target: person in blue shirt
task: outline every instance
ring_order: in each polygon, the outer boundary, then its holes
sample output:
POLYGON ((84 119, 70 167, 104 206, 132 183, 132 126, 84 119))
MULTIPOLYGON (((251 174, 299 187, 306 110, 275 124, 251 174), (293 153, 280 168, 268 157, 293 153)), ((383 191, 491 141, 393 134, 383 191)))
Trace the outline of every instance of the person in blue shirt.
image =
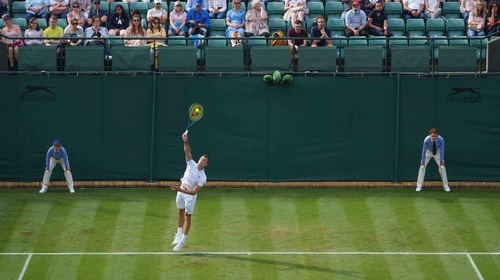
POLYGON ((62 147, 60 140, 54 140, 52 144, 53 144, 48 150, 46 156, 46 160, 45 171, 44 173, 42 187, 39 193, 43 194, 47 192, 53 168, 59 163, 62 166, 68 187, 70 193, 75 193, 73 180, 68 157, 67 153, 64 147, 62 147))
POLYGON ((432 128, 429 133, 429 135, 424 139, 422 151, 421 156, 420 166, 417 181, 417 186, 416 191, 419 192, 421 191, 425 176, 426 167, 431 158, 434 158, 439 167, 439 172, 441 176, 443 187, 446 192, 450 192, 450 188, 449 188, 444 158, 445 144, 443 137, 440 136, 438 130, 434 128, 432 128))
POLYGON ((187 19, 186 24, 189 28, 188 35, 193 35, 200 34, 207 37, 207 32, 210 28, 210 19, 209 15, 207 11, 203 10, 201 5, 197 4, 195 8, 190 10, 187 14, 187 19))

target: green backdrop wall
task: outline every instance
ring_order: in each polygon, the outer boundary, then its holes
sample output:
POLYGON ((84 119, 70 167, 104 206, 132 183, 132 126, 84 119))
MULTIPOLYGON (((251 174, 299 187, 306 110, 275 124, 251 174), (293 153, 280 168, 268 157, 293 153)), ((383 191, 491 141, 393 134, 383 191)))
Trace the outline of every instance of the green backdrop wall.
MULTIPOLYGON (((500 98, 498 94, 499 78, 420 78, 399 76, 385 77, 296 77, 291 85, 266 84, 257 76, 218 77, 102 76, 9 76, 0 78, 0 126, 0 179, 5 181, 42 180, 45 154, 53 139, 60 139, 68 152, 75 180, 178 180, 185 169, 181 137, 187 121, 187 109, 191 103, 200 102, 206 107, 203 120, 193 126, 189 134, 194 157, 207 153, 211 159, 207 173, 210 180, 261 181, 412 181, 416 179, 423 139, 431 127, 437 127, 446 141, 446 161, 450 181, 500 181, 499 147, 500 121, 500 98)), ((440 179, 433 162, 428 169, 427 179, 440 179)), ((55 170, 54 179, 62 179, 62 172, 55 170)))

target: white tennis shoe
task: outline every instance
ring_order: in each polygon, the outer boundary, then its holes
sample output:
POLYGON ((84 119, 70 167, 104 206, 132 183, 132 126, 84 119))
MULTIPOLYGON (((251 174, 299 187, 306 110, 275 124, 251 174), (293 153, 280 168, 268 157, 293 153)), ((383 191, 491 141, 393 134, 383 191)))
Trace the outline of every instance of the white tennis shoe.
POLYGON ((70 189, 69 187, 69 192, 72 194, 76 193, 75 192, 74 188, 72 186, 70 189))
POLYGON ((449 192, 452 190, 448 187, 450 186, 445 186, 444 189, 445 192, 449 192))
POLYGON ((184 244, 183 242, 179 242, 173 249, 173 251, 177 252, 181 251, 181 250, 184 245, 184 244))
POLYGON ((416 190, 416 192, 420 192, 422 189, 422 187, 417 187, 416 190))
POLYGON ((174 241, 172 243, 173 245, 177 245, 180 241, 182 237, 182 234, 176 234, 174 237, 174 241))
POLYGON ((47 188, 43 188, 43 186, 39 192, 41 194, 42 194, 47 192, 47 188))

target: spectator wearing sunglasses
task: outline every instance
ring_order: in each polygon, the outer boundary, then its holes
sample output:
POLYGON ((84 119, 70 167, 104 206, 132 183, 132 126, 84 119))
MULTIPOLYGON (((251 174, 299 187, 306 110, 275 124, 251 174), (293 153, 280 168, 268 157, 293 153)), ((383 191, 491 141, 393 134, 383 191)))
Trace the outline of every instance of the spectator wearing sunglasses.
POLYGON ((174 9, 171 11, 170 16, 170 27, 168 31, 168 36, 186 36, 188 29, 186 25, 187 19, 187 13, 182 9, 182 5, 180 1, 176 1, 174 5, 174 9))
POLYGON ((165 28, 165 24, 167 23, 168 17, 168 12, 164 9, 161 6, 161 0, 154 0, 155 5, 152 9, 148 10, 146 18, 148 23, 148 24, 152 22, 154 17, 160 18, 159 19, 161 28, 165 28))
POLYGON ((67 21, 68 25, 71 24, 72 20, 75 19, 77 20, 80 27, 84 28, 86 23, 86 20, 85 15, 82 11, 81 7, 78 1, 73 1, 71 5, 72 9, 71 10, 67 15, 67 21))
POLYGON ((68 39, 66 42, 68 46, 81 46, 83 41, 84 36, 84 32, 83 28, 78 25, 78 21, 75 19, 73 19, 70 25, 67 26, 64 31, 64 37, 68 39))

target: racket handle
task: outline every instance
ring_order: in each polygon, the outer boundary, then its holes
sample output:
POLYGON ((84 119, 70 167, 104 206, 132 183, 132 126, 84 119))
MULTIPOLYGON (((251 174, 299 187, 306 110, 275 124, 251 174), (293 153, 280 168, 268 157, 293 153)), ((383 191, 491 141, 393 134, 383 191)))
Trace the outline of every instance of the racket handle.
POLYGON ((183 133, 187 135, 188 133, 188 129, 185 129, 187 130, 183 133))

